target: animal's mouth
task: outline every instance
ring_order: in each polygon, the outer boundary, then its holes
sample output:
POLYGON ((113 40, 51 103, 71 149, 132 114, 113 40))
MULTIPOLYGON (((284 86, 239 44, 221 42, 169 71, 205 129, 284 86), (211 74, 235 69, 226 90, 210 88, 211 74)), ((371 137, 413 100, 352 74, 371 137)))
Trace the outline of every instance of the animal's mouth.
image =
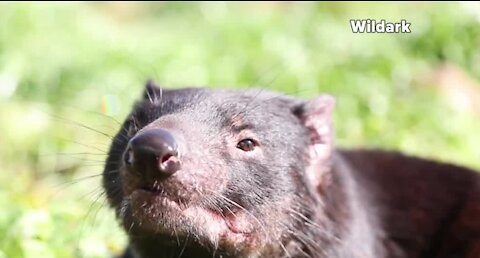
POLYGON ((196 235, 201 243, 209 245, 216 244, 231 246, 240 244, 244 245, 250 242, 253 231, 253 225, 251 215, 241 211, 228 215, 223 214, 219 211, 197 205, 193 203, 188 203, 165 192, 154 188, 143 187, 135 190, 129 195, 128 204, 132 210, 133 220, 137 221, 137 225, 141 225, 142 229, 154 234, 168 234, 180 236, 187 236, 192 233, 196 235))

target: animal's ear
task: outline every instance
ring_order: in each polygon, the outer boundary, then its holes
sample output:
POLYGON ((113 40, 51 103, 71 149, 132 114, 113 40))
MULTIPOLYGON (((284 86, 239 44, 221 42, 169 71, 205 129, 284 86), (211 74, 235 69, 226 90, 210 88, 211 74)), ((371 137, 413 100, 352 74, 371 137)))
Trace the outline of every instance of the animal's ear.
POLYGON ((144 90, 143 97, 144 100, 147 100, 153 103, 160 99, 161 99, 162 94, 162 90, 160 86, 156 85, 158 84, 152 80, 148 80, 146 83, 144 90))
POLYGON ((316 98, 301 104, 294 109, 294 114, 299 118, 301 122, 307 129, 309 135, 310 143, 308 150, 308 161, 311 168, 307 173, 314 185, 319 185, 321 182, 321 173, 318 169, 328 169, 330 166, 334 147, 333 146, 334 135, 333 122, 333 112, 335 104, 335 99, 329 95, 321 95, 316 98))

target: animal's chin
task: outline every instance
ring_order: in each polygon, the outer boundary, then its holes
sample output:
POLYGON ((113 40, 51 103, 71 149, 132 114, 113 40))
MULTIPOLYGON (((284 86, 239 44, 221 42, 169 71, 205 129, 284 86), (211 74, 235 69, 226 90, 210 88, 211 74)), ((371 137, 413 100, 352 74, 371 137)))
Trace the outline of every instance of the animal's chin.
POLYGON ((171 198, 159 192, 146 189, 137 189, 131 193, 124 204, 130 212, 129 218, 124 217, 125 227, 128 231, 135 227, 135 234, 143 233, 149 235, 156 234, 169 235, 175 238, 194 236, 199 243, 206 246, 243 247, 253 244, 254 224, 251 222, 252 218, 246 214, 239 213, 228 217, 216 211, 195 205, 185 204, 180 201, 171 198))

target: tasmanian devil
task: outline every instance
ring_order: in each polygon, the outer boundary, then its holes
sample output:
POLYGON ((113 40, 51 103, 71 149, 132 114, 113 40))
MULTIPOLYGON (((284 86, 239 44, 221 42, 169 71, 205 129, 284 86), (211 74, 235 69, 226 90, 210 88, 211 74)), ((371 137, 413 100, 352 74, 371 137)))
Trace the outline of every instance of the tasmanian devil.
POLYGON ((466 168, 407 156, 394 152, 371 150, 338 150, 333 144, 332 112, 335 100, 327 94, 305 101, 262 90, 212 90, 200 88, 162 90, 150 81, 146 86, 143 98, 135 104, 131 113, 112 142, 103 176, 103 183, 109 201, 129 238, 129 244, 123 257, 140 258, 173 257, 338 257, 346 258, 419 257, 453 258, 458 257, 480 258, 480 175, 466 168))

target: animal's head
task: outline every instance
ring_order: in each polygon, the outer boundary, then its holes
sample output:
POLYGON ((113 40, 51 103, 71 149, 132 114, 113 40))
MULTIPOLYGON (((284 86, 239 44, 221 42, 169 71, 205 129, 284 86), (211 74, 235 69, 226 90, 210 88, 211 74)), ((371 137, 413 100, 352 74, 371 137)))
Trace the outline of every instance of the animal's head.
POLYGON ((321 226, 312 221, 322 200, 318 193, 323 183, 328 177, 332 152, 332 112, 334 101, 332 97, 324 95, 309 101, 303 101, 262 90, 213 90, 198 88, 168 90, 159 88, 150 81, 146 86, 143 98, 137 102, 112 143, 104 172, 104 185, 108 198, 123 226, 129 235, 133 246, 150 246, 150 254, 190 254, 196 257, 213 255, 249 257, 309 252, 316 244, 308 233, 321 226))

